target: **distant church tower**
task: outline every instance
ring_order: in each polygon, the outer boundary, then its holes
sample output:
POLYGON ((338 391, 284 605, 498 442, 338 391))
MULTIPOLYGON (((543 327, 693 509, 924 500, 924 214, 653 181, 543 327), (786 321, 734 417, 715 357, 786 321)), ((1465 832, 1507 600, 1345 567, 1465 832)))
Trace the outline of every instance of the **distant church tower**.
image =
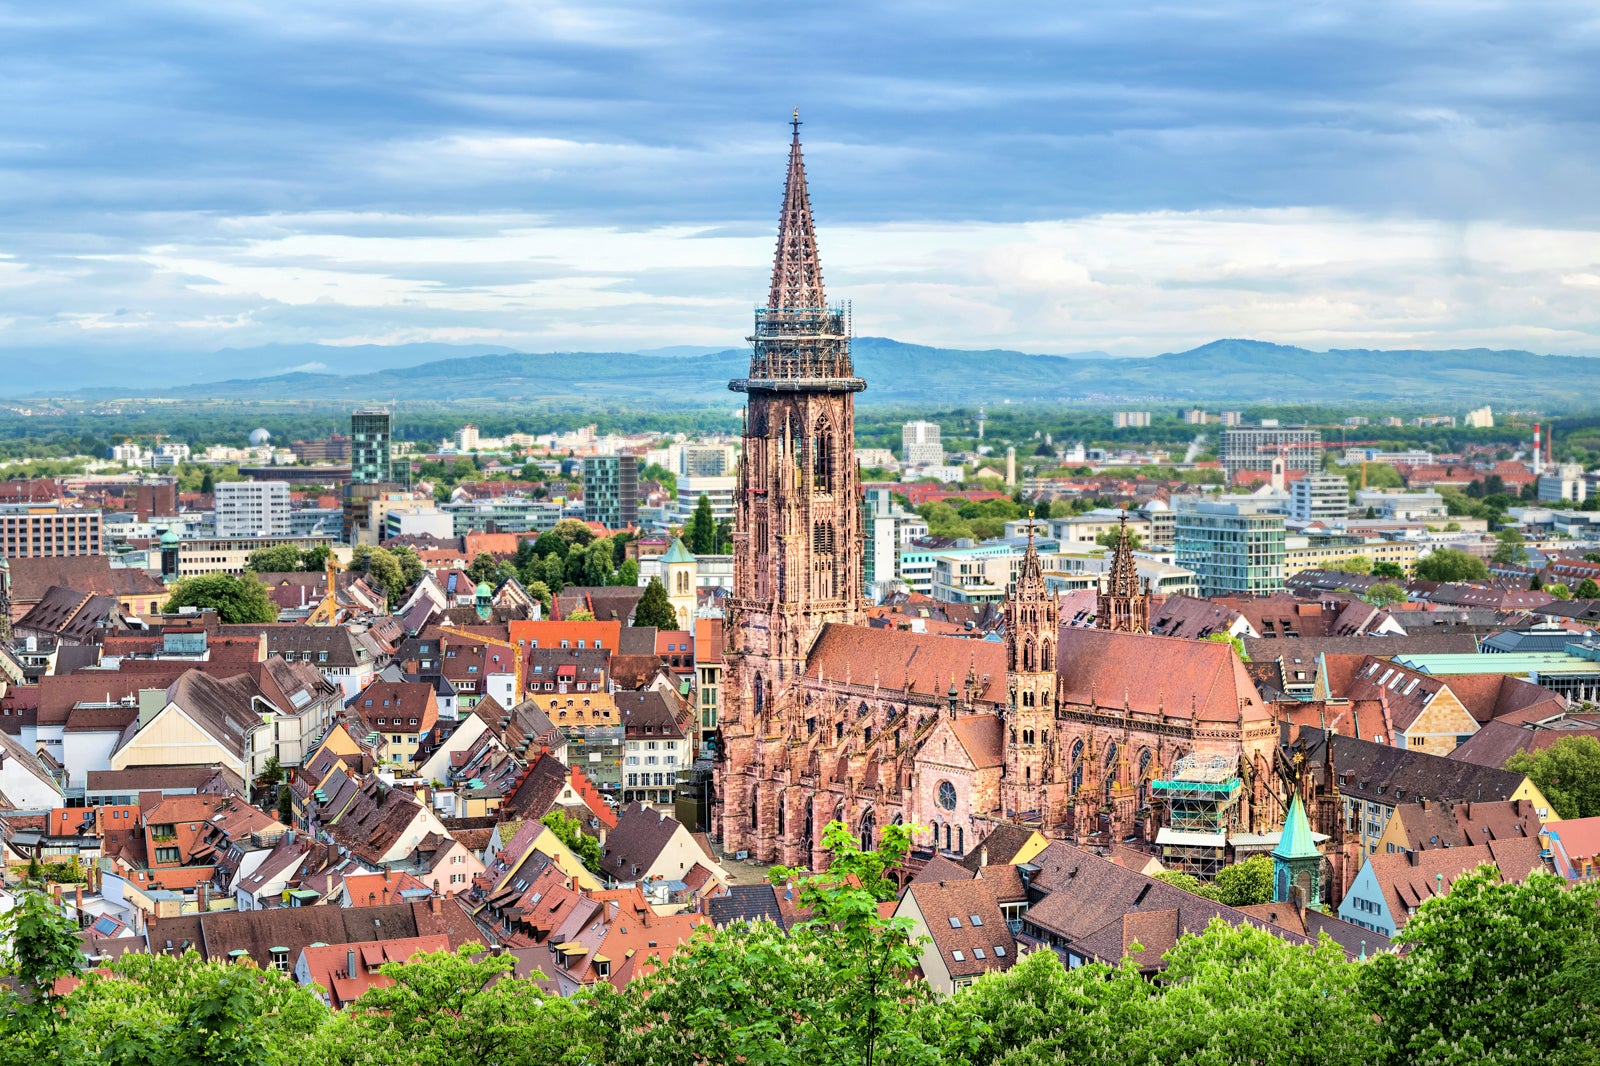
POLYGON ((1059 600, 1047 587, 1030 527, 1027 546, 1015 584, 1004 605, 1004 625, 1007 654, 1008 706, 1004 727, 1005 763, 1002 782, 1002 800, 1006 820, 1048 828, 1052 824, 1049 770, 1055 763, 1052 753, 1052 729, 1055 718, 1055 650, 1059 632, 1059 600))
POLYGON ((810 647, 825 623, 854 623, 862 609, 864 541, 859 503, 859 471, 854 459, 854 394, 867 386, 852 370, 846 312, 826 304, 808 195, 796 111, 774 268, 766 306, 756 311, 750 374, 728 386, 748 396, 734 520, 734 591, 728 610, 724 713, 716 784, 722 841, 729 855, 745 850, 762 860, 807 864, 826 817, 810 809, 811 795, 787 765, 788 740, 806 735, 795 688, 810 647))
POLYGON ((1108 630, 1141 633, 1149 632, 1149 590, 1148 579, 1141 583, 1138 577, 1124 511, 1121 519, 1118 538, 1113 550, 1111 567, 1107 580, 1100 590, 1097 601, 1096 627, 1108 630))

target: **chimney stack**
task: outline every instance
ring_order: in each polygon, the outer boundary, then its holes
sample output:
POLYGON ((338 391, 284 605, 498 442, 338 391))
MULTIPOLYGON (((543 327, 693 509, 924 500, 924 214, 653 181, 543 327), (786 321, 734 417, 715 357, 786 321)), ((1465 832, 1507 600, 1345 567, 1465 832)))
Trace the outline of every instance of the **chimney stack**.
POLYGON ((979 864, 980 868, 984 867, 988 865, 988 855, 986 845, 981 845, 979 853, 979 864))

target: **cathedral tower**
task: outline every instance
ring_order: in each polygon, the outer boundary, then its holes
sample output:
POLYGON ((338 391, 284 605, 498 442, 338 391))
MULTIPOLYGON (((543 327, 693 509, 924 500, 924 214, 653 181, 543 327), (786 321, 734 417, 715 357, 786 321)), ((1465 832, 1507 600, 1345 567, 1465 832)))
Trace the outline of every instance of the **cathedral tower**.
POLYGON ((1004 605, 1008 685, 1008 705, 1004 729, 1005 763, 1002 792, 1003 811, 1006 819, 1049 829, 1053 816, 1052 736, 1055 717, 1055 649, 1059 634, 1059 600, 1046 586, 1030 525, 1028 543, 1015 584, 1004 605))
POLYGON ((729 388, 748 397, 734 519, 734 594, 729 606, 721 756, 716 774, 722 838, 726 851, 792 863, 811 861, 808 837, 820 836, 821 823, 798 834, 797 825, 814 825, 809 799, 786 763, 790 740, 805 736, 796 687, 809 649, 825 623, 854 623, 861 608, 864 549, 858 468, 854 460, 853 396, 866 387, 851 367, 846 311, 826 304, 807 187, 796 112, 773 272, 766 306, 756 311, 750 376, 730 382, 729 388))

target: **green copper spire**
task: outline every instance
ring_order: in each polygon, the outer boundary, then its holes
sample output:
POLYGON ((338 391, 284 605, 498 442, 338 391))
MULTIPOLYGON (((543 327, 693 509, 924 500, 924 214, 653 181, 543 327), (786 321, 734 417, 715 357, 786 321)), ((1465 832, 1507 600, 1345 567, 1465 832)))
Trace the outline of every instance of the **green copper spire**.
POLYGON ((1279 844, 1271 854, 1276 858, 1290 859, 1320 858, 1321 854, 1313 841, 1311 829, 1299 794, 1295 793, 1292 798, 1279 844))

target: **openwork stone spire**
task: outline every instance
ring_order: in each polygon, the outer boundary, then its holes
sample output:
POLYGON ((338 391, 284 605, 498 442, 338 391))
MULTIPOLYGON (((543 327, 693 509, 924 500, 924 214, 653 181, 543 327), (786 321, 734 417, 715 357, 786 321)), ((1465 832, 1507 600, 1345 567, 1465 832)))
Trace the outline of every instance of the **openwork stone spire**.
POLYGON ((768 304, 768 309, 821 309, 826 304, 798 129, 801 123, 796 108, 792 122, 793 132, 783 204, 779 224, 779 234, 768 304))
POLYGON ((1121 517, 1117 542, 1114 546, 1109 576, 1098 597, 1096 623, 1098 628, 1129 632, 1149 632, 1149 593, 1148 582, 1140 583, 1133 555, 1131 539, 1126 525, 1127 517, 1125 512, 1121 517))
POLYGON ((1140 592, 1136 568, 1133 558, 1130 538, 1127 529, 1127 517, 1125 511, 1120 518, 1118 538, 1115 544, 1109 578, 1109 593, 1114 596, 1136 596, 1140 592))

